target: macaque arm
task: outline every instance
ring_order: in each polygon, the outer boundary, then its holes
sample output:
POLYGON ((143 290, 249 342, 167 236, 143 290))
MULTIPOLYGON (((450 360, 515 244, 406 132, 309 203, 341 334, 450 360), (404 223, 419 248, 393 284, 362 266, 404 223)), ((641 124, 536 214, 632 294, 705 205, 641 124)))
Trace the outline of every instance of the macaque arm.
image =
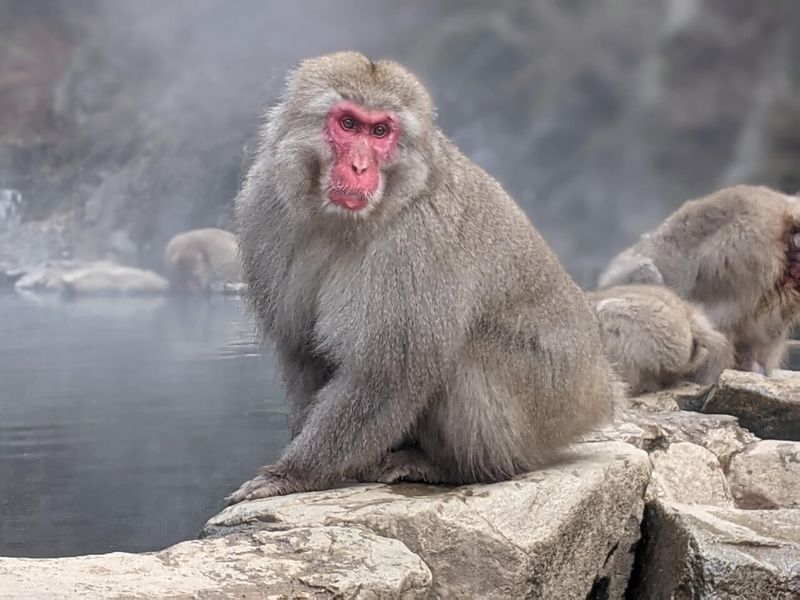
POLYGON ((275 465, 263 467, 257 477, 243 485, 227 499, 230 503, 297 492, 324 489, 341 480, 357 476, 381 461, 390 450, 401 443, 417 419, 424 405, 423 396, 420 389, 411 390, 392 381, 367 381, 360 375, 337 371, 336 375, 319 391, 302 430, 291 442, 281 459, 275 465))

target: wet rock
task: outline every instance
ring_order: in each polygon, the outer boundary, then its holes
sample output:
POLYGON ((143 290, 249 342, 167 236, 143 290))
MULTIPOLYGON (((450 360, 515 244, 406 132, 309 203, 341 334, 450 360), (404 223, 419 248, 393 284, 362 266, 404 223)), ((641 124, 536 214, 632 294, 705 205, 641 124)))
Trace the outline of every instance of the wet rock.
POLYGON ((101 261, 85 263, 71 260, 45 262, 27 272, 19 278, 14 287, 18 292, 36 292, 40 293, 59 292, 67 296, 86 295, 135 295, 164 294, 168 288, 167 280, 155 272, 117 264, 110 261, 101 261))
POLYGON ((390 485, 373 484, 246 502, 229 507, 206 523, 205 535, 223 535, 230 532, 263 528, 328 524, 365 527, 378 534, 401 540, 424 560, 433 573, 434 594, 447 597, 502 598, 527 597, 556 598, 583 598, 602 589, 608 598, 622 598, 632 562, 631 548, 638 538, 644 491, 650 469, 646 454, 624 443, 611 442, 580 444, 569 461, 506 482, 452 488, 406 484, 390 485))
POLYGON ((788 377, 770 378, 754 373, 729 370, 723 372, 717 384, 710 392, 702 408, 703 413, 723 413, 737 416, 741 424, 759 437, 794 440, 800 440, 800 378, 788 377))
POLYGON ((106 261, 100 261, 88 265, 84 267, 68 271, 62 275, 63 291, 66 295, 141 295, 162 294, 166 292, 169 286, 167 280, 156 272, 120 265, 106 261))
POLYGON ((148 598, 426 598, 431 584, 431 574, 425 563, 400 542, 355 528, 331 527, 300 527, 277 531, 259 531, 216 539, 184 542, 155 553, 138 554, 120 553, 49 559, 0 558, 0 598, 7 599, 47 598, 51 599, 148 598))
POLYGON ((717 458, 713 453, 698 445, 686 442, 672 443, 666 450, 655 450, 650 457, 653 468, 651 481, 647 491, 648 499, 657 499, 690 504, 705 504, 732 508, 733 503, 731 494, 721 466, 717 458))
POLYGON ((637 556, 637 567, 631 582, 630 598, 646 600, 704 598, 737 598, 751 600, 795 600, 800 594, 800 510, 746 511, 730 508, 680 504, 656 501, 648 504, 645 517, 643 540, 637 556))
POLYGON ((63 289, 63 276, 66 272, 80 267, 82 264, 75 261, 68 260, 66 261, 48 261, 40 264, 26 271, 16 282, 14 286, 17 291, 30 292, 61 292, 63 289))
POLYGON ((743 452, 734 457, 730 465, 729 478, 732 493, 739 508, 752 509, 800 508, 800 442, 765 440, 751 445, 743 452))

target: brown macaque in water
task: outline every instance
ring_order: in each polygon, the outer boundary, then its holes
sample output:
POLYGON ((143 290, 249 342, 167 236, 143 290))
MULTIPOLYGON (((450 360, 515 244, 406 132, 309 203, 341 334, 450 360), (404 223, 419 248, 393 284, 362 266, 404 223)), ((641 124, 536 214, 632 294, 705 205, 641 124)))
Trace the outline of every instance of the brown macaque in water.
POLYGON ((600 286, 605 287, 627 283, 653 283, 666 285, 683 298, 702 307, 715 328, 727 335, 733 344, 738 369, 768 374, 779 364, 785 352, 786 335, 800 314, 800 199, 763 187, 741 185, 718 191, 708 196, 687 202, 654 231, 643 235, 639 241, 616 257, 600 279, 600 286))
POLYGON ((554 452, 611 417, 615 396, 621 387, 604 356, 597 322, 583 295, 519 207, 490 176, 470 161, 436 128, 430 96, 414 76, 393 61, 373 62, 359 53, 344 52, 306 60, 290 75, 284 97, 268 114, 260 149, 235 205, 251 306, 266 337, 274 343, 286 386, 292 439, 281 458, 231 495, 229 502, 328 488, 344 480, 392 482, 402 480, 455 484, 504 480, 550 460, 554 452))
POLYGON ((225 283, 235 284, 242 281, 241 263, 238 254, 238 245, 236 236, 231 232, 214 228, 205 228, 187 231, 174 236, 166 246, 165 255, 166 270, 172 291, 179 293, 202 294, 221 290, 225 283))
POLYGON ((701 309, 684 301, 668 288, 654 285, 623 285, 589 293, 587 297, 600 322, 602 339, 607 357, 632 394, 657 391, 682 381, 689 381, 701 384, 710 384, 716 381, 722 371, 734 365, 732 346, 726 336, 715 330, 701 309))

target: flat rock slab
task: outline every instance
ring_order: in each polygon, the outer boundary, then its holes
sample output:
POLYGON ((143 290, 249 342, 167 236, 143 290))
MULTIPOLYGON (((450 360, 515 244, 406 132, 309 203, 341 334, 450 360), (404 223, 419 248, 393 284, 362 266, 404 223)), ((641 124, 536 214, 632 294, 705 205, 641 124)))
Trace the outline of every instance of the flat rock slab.
POLYGON ((697 410, 701 407, 710 388, 705 386, 689 382, 683 382, 675 386, 654 392, 631 397, 627 401, 629 408, 635 409, 646 412, 657 412, 683 410, 697 410))
POLYGON ((214 539, 184 542, 156 553, 136 554, 120 553, 49 559, 0 558, 0 599, 59 599, 151 598, 155 599, 200 598, 206 599, 227 598, 247 599, 254 598, 365 598, 424 598, 430 593, 431 575, 426 565, 400 542, 354 528, 334 527, 301 527, 278 531, 257 531, 214 539))
POLYGON ((675 599, 726 598, 748 600, 795 600, 800 597, 800 511, 789 509, 765 511, 678 504, 656 501, 647 506, 642 546, 637 557, 637 571, 632 579, 631 598, 647 600, 675 599))
POLYGON ((433 574, 434 593, 440 597, 499 598, 586 598, 593 590, 608 598, 622 598, 632 562, 631 548, 638 538, 644 491, 651 470, 646 452, 616 441, 580 444, 569 461, 506 482, 450 488, 406 484, 386 485, 374 484, 246 502, 229 507, 208 522, 204 534, 214 536, 253 528, 319 525, 351 525, 365 527, 380 535, 400 540, 428 564, 433 574))
POLYGON ((733 458, 729 471, 730 487, 738 507, 750 509, 800 508, 800 442, 777 440, 765 440, 750 445, 742 452, 733 458))
POLYGON ((785 376, 777 378, 769 378, 753 373, 727 370, 721 375, 717 384, 710 392, 702 408, 703 413, 722 413, 737 416, 742 425, 759 437, 794 440, 800 441, 800 378, 785 376))

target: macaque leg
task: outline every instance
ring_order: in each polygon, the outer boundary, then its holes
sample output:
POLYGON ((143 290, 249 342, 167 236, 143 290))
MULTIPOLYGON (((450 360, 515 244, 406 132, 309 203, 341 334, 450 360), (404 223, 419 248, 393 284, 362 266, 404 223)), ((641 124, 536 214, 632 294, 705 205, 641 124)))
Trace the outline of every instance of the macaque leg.
POLYGON ((392 388, 392 382, 379 382, 370 386, 363 379, 363 374, 355 378, 343 373, 336 375, 317 395, 305 424, 298 435, 292 440, 283 456, 273 465, 262 467, 256 477, 243 485, 228 498, 230 504, 242 501, 327 488, 339 481, 357 476, 380 462, 387 453, 405 439, 423 407, 420 395, 403 388, 392 388))
POLYGON ((437 466, 421 449, 404 447, 388 453, 377 466, 369 470, 361 476, 360 481, 375 481, 383 483, 392 483, 400 481, 432 483, 446 483, 448 479, 444 470, 437 466))

